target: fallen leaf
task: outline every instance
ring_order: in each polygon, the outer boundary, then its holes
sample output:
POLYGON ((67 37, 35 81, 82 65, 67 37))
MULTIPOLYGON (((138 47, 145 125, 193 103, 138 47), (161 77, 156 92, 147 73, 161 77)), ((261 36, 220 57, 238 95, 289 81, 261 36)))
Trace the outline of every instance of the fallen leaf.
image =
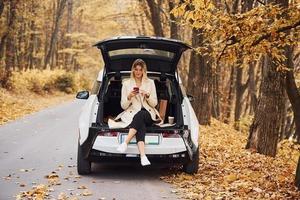
POLYGON ((58 200, 68 200, 68 197, 65 193, 61 192, 58 196, 58 200))
POLYGON ((229 175, 228 175, 224 177, 224 181, 229 182, 227 183, 231 183, 237 180, 237 178, 238 178, 236 174, 231 174, 229 175))
POLYGON ((47 190, 47 186, 42 184, 41 185, 33 186, 31 190, 27 191, 23 191, 16 195, 16 200, 20 200, 27 199, 41 200, 45 199, 46 196, 48 196, 47 190))
POLYGON ((79 185, 77 189, 87 189, 87 187, 83 185, 80 186, 79 185))
POLYGON ((21 187, 25 187, 27 185, 23 183, 20 183, 19 186, 21 187))
POLYGON ((254 191, 258 193, 262 193, 264 191, 262 189, 258 188, 253 188, 253 192, 254 191))
POLYGON ((11 180, 11 174, 7 175, 9 176, 1 177, 5 180, 11 180))
POLYGON ((245 149, 248 134, 237 131, 232 125, 225 124, 212 118, 211 126, 201 126, 199 142, 200 150, 200 154, 199 171, 192 176, 182 172, 182 168, 178 167, 173 168, 160 178, 166 182, 173 184, 176 189, 172 193, 179 195, 184 199, 199 199, 203 200, 208 199, 217 199, 221 200, 226 199, 299 199, 300 193, 294 185, 295 173, 300 153, 300 145, 294 142, 286 140, 279 143, 278 152, 275 158, 262 155, 250 150, 245 149))
POLYGON ((93 194, 88 190, 87 189, 83 191, 82 194, 84 196, 91 196, 93 194))

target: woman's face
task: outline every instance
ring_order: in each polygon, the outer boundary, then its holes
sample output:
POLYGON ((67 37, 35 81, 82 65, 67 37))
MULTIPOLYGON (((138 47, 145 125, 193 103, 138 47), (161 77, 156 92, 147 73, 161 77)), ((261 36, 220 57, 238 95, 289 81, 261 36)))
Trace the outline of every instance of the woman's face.
POLYGON ((143 77, 143 70, 141 66, 140 65, 136 65, 133 70, 134 77, 139 79, 143 77))

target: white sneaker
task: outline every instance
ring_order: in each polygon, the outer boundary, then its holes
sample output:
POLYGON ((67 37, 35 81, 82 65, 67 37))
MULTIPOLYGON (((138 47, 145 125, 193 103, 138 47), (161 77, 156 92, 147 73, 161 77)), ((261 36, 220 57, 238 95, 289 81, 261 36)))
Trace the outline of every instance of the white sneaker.
POLYGON ((151 165, 151 164, 146 155, 142 156, 141 157, 141 165, 144 166, 151 165))
POLYGON ((121 152, 119 153, 124 153, 127 149, 127 144, 124 142, 118 146, 117 151, 121 152))

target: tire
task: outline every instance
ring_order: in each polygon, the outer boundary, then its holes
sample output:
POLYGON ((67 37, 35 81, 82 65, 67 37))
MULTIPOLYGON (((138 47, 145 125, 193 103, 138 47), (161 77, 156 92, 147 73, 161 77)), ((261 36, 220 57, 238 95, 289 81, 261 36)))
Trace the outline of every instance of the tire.
POLYGON ((198 172, 199 166, 199 149, 198 147, 193 157, 193 160, 189 160, 186 164, 183 165, 183 171, 189 174, 193 174, 198 172))
POLYGON ((77 170, 78 174, 83 175, 90 174, 91 172, 91 162, 84 158, 83 157, 82 153, 82 149, 79 143, 78 142, 78 146, 77 163, 77 170))

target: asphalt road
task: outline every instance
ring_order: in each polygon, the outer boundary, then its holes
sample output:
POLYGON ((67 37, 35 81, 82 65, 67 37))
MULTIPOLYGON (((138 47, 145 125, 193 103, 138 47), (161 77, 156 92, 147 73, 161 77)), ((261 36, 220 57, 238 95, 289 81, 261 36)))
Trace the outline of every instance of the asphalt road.
POLYGON ((77 144, 78 130, 77 125, 78 117, 84 101, 76 100, 70 103, 67 103, 32 114, 13 122, 0 126, 0 200, 4 200, 15 199, 18 192, 31 190, 33 185, 47 184, 48 180, 44 177, 54 171, 59 177, 60 184, 51 186, 48 199, 57 199, 60 193, 64 193, 70 197, 78 197, 79 199, 104 200, 108 200, 112 199, 119 200, 149 199, 153 200, 166 199, 178 199, 173 188, 159 179, 160 175, 166 170, 156 166, 144 168, 137 164, 127 164, 123 165, 115 164, 106 165, 96 164, 92 165, 93 174, 86 176, 78 176, 76 167, 77 144), (90 196, 83 196, 84 193, 90 193, 90 196), (84 189, 79 188, 87 188, 88 192, 84 189))

